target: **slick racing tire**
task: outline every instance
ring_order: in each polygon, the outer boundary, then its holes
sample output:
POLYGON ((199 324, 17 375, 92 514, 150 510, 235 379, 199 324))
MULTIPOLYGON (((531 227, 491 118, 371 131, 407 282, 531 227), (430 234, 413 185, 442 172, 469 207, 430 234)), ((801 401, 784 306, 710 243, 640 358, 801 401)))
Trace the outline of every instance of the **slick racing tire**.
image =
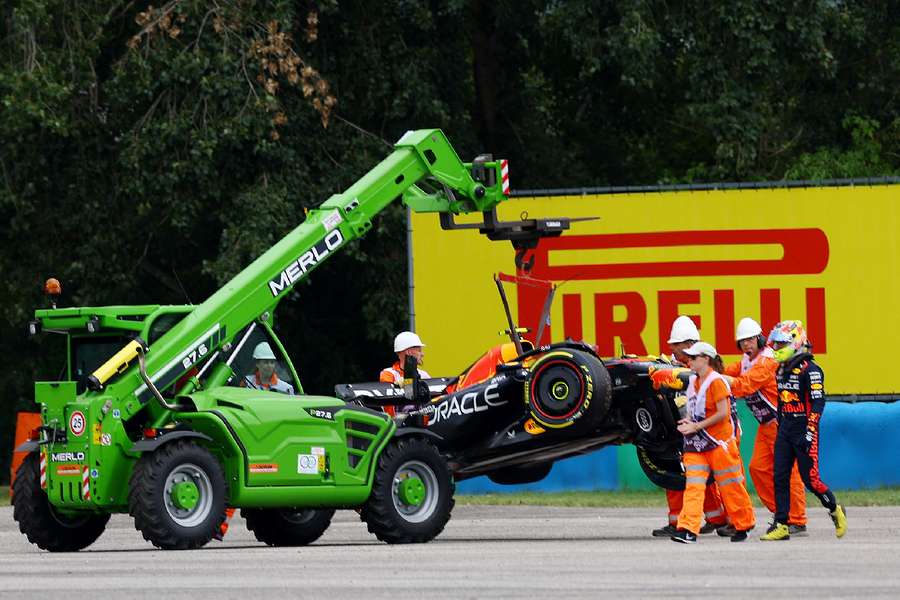
POLYGON ((254 533, 257 540, 271 546, 280 546, 287 547, 307 545, 317 540, 328 528, 335 513, 335 509, 242 509, 241 515, 246 521, 247 528, 254 533))
MULTIPOLYGON (((87 513, 83 516, 61 515, 50 503, 40 483, 40 461, 38 453, 30 453, 18 469, 12 490, 13 494, 13 518, 19 525, 20 532, 26 535, 28 540, 42 549, 52 552, 72 552, 86 548, 96 541, 104 531, 111 515, 87 513)), ((79 477, 77 484, 82 485, 79 477)))
POLYGON ((502 485, 510 485, 536 483, 544 479, 552 471, 553 463, 549 462, 535 465, 508 467, 494 471, 488 474, 489 479, 493 482, 502 485))
POLYGON ((455 485, 445 460, 434 446, 422 438, 398 438, 389 443, 379 458, 371 493, 360 514, 369 531, 382 541, 391 544, 428 542, 441 533, 450 518, 454 503, 455 485))
POLYGON ((637 446, 636 450, 639 463, 645 474, 652 483, 662 488, 670 490, 681 491, 685 490, 685 478, 680 453, 674 449, 670 452, 649 451, 645 448, 637 446))
POLYGON ((524 386, 524 399, 531 417, 542 426, 554 429, 560 429, 572 426, 579 431, 585 431, 600 425, 607 413, 611 403, 612 386, 609 374, 600 360, 590 354, 577 350, 562 349, 548 352, 530 366, 531 376, 524 386))
POLYGON ((134 519, 136 529, 141 532, 145 540, 162 549, 194 549, 202 547, 214 537, 225 517, 227 491, 222 467, 209 450, 189 440, 181 439, 164 445, 152 453, 143 455, 136 465, 130 481, 129 511, 134 519))

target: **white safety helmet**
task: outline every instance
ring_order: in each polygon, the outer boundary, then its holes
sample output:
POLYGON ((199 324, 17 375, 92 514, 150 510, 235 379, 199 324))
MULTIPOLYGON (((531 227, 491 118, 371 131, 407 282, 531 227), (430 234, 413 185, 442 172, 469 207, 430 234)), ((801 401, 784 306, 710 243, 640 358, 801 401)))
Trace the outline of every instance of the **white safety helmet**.
POLYGON ((668 343, 671 344, 683 342, 690 340, 696 341, 700 339, 700 335, 696 326, 690 317, 682 315, 675 319, 672 326, 668 343))
POLYGON ((395 338, 394 343, 394 352, 400 352, 413 347, 424 347, 425 345, 416 333, 409 331, 400 332, 395 338))
POLYGON ((268 342, 263 341, 256 345, 252 357, 256 360, 276 360, 276 357, 270 346, 268 342))
POLYGON ((760 324, 753 319, 748 317, 746 317, 741 319, 737 326, 735 337, 736 341, 738 341, 754 337, 762 334, 762 330, 760 324))

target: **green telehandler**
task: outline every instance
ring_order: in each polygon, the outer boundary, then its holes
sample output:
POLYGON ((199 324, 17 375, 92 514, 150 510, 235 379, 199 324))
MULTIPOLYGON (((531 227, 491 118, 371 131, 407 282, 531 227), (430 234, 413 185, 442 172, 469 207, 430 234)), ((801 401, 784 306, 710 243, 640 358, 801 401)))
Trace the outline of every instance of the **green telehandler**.
POLYGON ((145 539, 162 549, 199 549, 217 535, 228 507, 239 508, 258 540, 276 546, 307 545, 325 532, 337 507, 358 509, 370 532, 387 543, 428 542, 443 530, 453 507, 454 479, 426 429, 398 426, 387 414, 335 398, 305 394, 296 372, 272 326, 277 305, 311 270, 372 228, 372 218, 398 198, 413 211, 439 213, 444 229, 477 228, 491 239, 511 240, 520 248, 570 227, 566 219, 498 222, 496 208, 508 194, 506 162, 484 155, 463 164, 441 130, 408 131, 385 159, 343 193, 332 196, 298 226, 203 303, 181 306, 56 307, 57 284, 49 289, 53 308, 36 310, 29 334, 55 333, 65 336, 69 355, 66 380, 35 383, 35 399, 40 407, 41 424, 17 450, 28 453, 13 484, 14 518, 29 541, 48 551, 77 551, 90 545, 101 535, 112 513, 129 513, 145 539), (455 214, 482 212, 481 225, 454 223, 455 214))

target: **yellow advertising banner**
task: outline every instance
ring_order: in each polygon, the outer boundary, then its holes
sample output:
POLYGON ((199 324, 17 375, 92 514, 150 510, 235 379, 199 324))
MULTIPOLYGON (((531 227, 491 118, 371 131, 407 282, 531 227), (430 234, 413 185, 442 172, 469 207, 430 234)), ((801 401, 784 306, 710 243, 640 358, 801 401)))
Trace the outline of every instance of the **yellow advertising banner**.
MULTIPOLYGON (((535 279, 549 280, 558 287, 542 342, 581 339, 598 347, 601 356, 664 353, 672 320, 681 313, 692 316, 704 340, 714 344, 727 362, 740 358, 734 339, 735 324, 746 315, 760 321, 766 334, 779 319, 795 318, 805 322, 817 361, 824 367, 828 394, 888 394, 900 392, 893 356, 900 336, 900 185, 874 186, 713 190, 512 198, 497 210, 501 219, 564 217, 600 217, 593 221, 576 223, 559 238, 546 239, 524 257, 535 279)), ((515 253, 509 242, 493 242, 471 230, 442 232, 434 214, 412 216, 416 326, 426 345, 426 366, 433 375, 449 375, 460 372, 491 346, 506 340, 497 333, 508 327, 493 277, 496 272, 516 274, 515 253)), ((536 332, 547 293, 545 286, 506 285, 516 324, 536 332)))

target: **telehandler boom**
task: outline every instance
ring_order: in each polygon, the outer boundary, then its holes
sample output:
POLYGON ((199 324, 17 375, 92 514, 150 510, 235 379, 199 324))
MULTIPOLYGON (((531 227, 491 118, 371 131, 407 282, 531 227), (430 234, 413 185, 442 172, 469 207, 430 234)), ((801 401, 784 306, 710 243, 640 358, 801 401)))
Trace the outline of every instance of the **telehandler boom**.
POLYGON ((490 237, 527 245, 541 237, 558 235, 570 225, 566 219, 503 222, 496 219, 496 208, 508 194, 507 163, 484 155, 465 165, 440 130, 407 131, 390 155, 349 188, 310 212, 300 225, 198 306, 112 306, 38 309, 29 327, 32 334, 48 331, 66 335, 69 349, 67 380, 34 384, 43 424, 19 450, 31 452, 19 470, 13 487, 14 517, 30 541, 49 551, 72 551, 88 546, 100 536, 111 513, 129 512, 145 538, 160 548, 198 548, 218 534, 227 507, 239 507, 259 540, 274 545, 302 545, 317 539, 327 528, 335 507, 357 507, 372 533, 390 543, 428 541, 441 532, 452 511, 453 480, 445 462, 425 431, 405 427, 400 431, 386 414, 330 397, 305 395, 294 368, 272 328, 275 308, 312 269, 371 229, 373 217, 398 198, 415 212, 439 212, 444 229, 473 227, 454 223, 453 215, 482 212, 480 231, 490 237), (271 378, 253 367, 276 355, 271 378), (297 395, 278 394, 270 384, 277 381, 297 395))

